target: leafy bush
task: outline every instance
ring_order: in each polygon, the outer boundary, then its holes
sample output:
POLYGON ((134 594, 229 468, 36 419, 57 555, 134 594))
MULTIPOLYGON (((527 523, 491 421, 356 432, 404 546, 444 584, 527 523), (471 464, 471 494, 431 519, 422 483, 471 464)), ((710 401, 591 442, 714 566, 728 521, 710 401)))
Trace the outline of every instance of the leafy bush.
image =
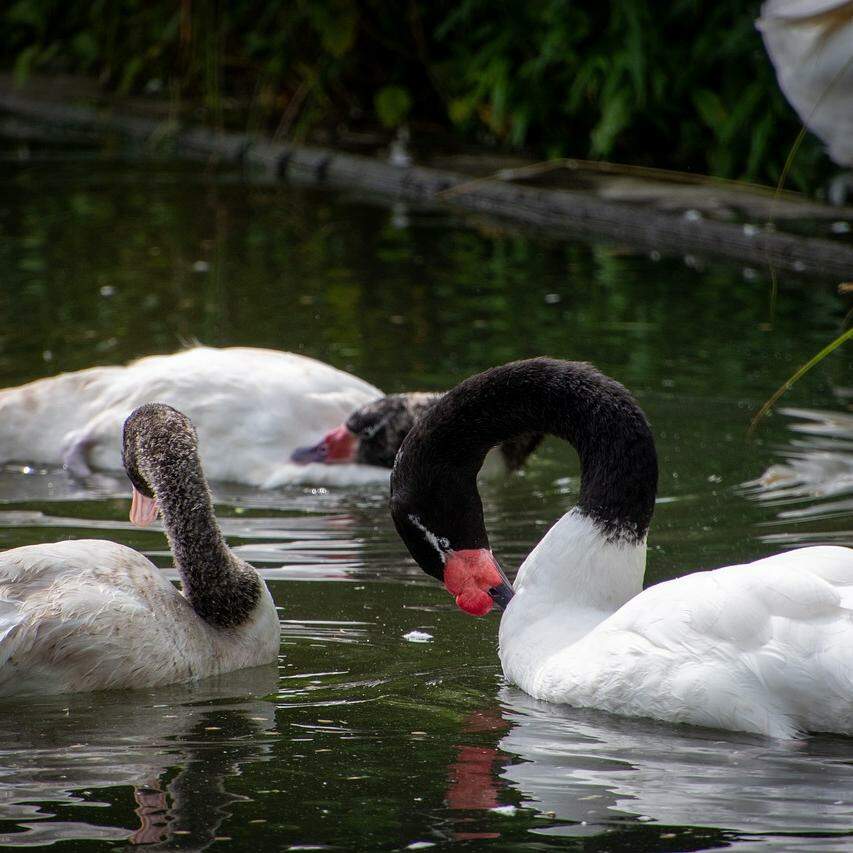
MULTIPOLYGON (((451 130, 457 139, 543 156, 592 157, 776 182, 800 124, 783 99, 754 24, 759 2, 677 0, 663 5, 631 0, 611 4, 562 0, 438 0, 388 4, 377 0, 180 0, 125 0, 121 4, 102 0, 18 0, 0 14, 0 50, 19 79, 34 71, 69 71, 97 75, 105 87, 123 93, 162 91, 203 106, 209 120, 242 121, 300 138, 321 127, 394 126, 407 120, 417 127, 451 130)), ((817 140, 810 138, 799 153, 788 181, 803 189, 812 189, 831 167, 817 140)))

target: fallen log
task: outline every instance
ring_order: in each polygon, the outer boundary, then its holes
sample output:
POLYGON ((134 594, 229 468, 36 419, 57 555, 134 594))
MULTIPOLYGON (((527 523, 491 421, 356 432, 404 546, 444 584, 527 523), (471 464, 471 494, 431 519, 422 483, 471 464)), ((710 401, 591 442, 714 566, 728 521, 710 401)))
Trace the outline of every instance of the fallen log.
POLYGON ((263 172, 267 177, 300 183, 361 190, 397 199, 456 207, 531 224, 567 236, 602 237, 661 253, 702 254, 734 259, 753 267, 847 279, 853 274, 853 247, 842 242, 777 232, 772 227, 736 224, 664 212, 632 204, 606 200, 581 191, 547 189, 517 185, 490 178, 473 179, 460 173, 414 165, 399 166, 377 159, 330 149, 277 142, 203 128, 184 128, 173 122, 30 98, 5 86, 0 89, 0 110, 34 121, 91 132, 115 132, 139 141, 168 144, 177 156, 216 160, 263 172))

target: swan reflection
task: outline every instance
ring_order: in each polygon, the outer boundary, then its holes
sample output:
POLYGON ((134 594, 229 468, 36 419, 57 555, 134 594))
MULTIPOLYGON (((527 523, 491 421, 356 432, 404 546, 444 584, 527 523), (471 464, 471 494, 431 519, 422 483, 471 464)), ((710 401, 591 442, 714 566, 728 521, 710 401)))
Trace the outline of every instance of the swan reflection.
POLYGON ((739 834, 754 836, 782 835, 789 849, 814 849, 821 844, 849 844, 853 835, 853 738, 818 736, 794 742, 617 717, 604 712, 553 705, 533 699, 515 688, 503 687, 498 697, 501 704, 469 716, 462 726, 464 742, 458 744, 448 772, 447 808, 458 811, 453 826, 455 840, 498 837, 501 822, 477 825, 473 810, 500 812, 516 803, 540 815, 530 833, 581 838, 643 823, 689 834, 700 827, 721 840, 739 834), (492 732, 494 747, 486 746, 482 734, 492 732), (819 843, 809 832, 825 836, 819 843), (472 823, 482 831, 471 833, 472 823))
POLYGON ((157 690, 51 697, 0 704, 0 846, 39 846, 72 839, 124 841, 134 844, 165 843, 180 837, 181 846, 201 850, 213 841, 222 822, 231 816, 232 804, 243 798, 228 792, 227 779, 241 775, 246 765, 269 759, 272 739, 263 736, 275 728, 275 703, 262 698, 276 692, 278 669, 272 665, 231 673, 191 684, 157 690), (104 815, 132 814, 122 826, 103 825, 104 815), (66 819, 91 808, 92 818, 66 819), (60 812, 65 819, 54 820, 54 812, 60 812), (125 809, 117 804, 126 799, 125 809))
MULTIPOLYGON (((503 717, 512 728, 500 739, 499 750, 518 759, 505 764, 500 776, 521 792, 527 804, 542 812, 553 812, 561 820, 594 824, 630 817, 670 825, 704 826, 750 833, 799 833, 811 826, 825 832, 853 832, 853 739, 821 736, 798 742, 783 742, 752 736, 666 725, 644 720, 623 719, 598 712, 543 704, 510 687, 502 690, 503 717)), ((571 833, 572 827, 562 827, 555 831, 571 833)))

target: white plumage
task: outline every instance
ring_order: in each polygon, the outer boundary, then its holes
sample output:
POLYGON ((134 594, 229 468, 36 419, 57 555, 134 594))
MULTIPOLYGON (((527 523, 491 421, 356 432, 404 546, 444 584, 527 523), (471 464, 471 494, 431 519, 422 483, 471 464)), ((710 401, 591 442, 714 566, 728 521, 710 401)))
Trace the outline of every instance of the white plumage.
POLYGON ((355 409, 381 396, 379 388, 316 360, 288 352, 251 348, 212 348, 199 346, 169 355, 149 356, 124 366, 98 367, 64 374, 0 391, 0 462, 14 460, 67 465, 75 473, 86 475, 90 467, 111 470, 121 469, 120 446, 121 424, 133 408, 151 400, 163 401, 186 413, 198 430, 204 470, 209 478, 266 487, 292 482, 343 484, 388 480, 387 470, 364 465, 297 465, 289 461, 291 452, 342 423, 355 409))
POLYGON ((558 521, 524 562, 515 581, 516 592, 500 622, 500 656, 506 677, 537 699, 602 709, 613 713, 758 733, 783 738, 805 731, 853 732, 853 550, 841 547, 808 547, 740 565, 695 573, 642 590, 646 546, 608 542, 588 518, 575 509, 558 521))
POLYGON ((20 547, 0 554, 0 695, 75 692, 103 689, 150 687, 192 680, 275 661, 279 645, 279 624, 275 606, 266 585, 261 582, 261 598, 249 620, 233 628, 214 627, 200 618, 186 599, 148 559, 129 548, 106 540, 80 540, 20 547))
POLYGON ((761 18, 756 22, 776 71, 780 87, 804 124, 827 144, 831 158, 840 165, 853 166, 853 29, 853 2, 849 0, 766 0, 761 9, 761 18))

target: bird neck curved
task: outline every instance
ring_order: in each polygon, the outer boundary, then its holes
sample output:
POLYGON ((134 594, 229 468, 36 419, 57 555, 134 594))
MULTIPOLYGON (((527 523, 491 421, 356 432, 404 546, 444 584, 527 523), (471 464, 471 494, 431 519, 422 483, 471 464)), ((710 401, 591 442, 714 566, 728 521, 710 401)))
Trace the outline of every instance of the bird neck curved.
POLYGON ((649 424, 637 403, 623 386, 587 364, 542 358, 507 364, 466 380, 433 405, 414 427, 399 454, 393 480, 409 492, 446 505, 453 514, 469 513, 472 539, 465 547, 487 546, 475 478, 490 447, 530 432, 553 434, 569 442, 577 449, 581 465, 581 482, 577 507, 608 540, 644 541, 654 509, 658 476, 656 452, 649 424))
POLYGON ((146 464, 146 477, 153 487, 163 520, 172 553, 181 579, 184 595, 201 618, 217 627, 234 627, 247 620, 259 600, 262 582, 254 569, 231 552, 224 539, 214 514, 212 499, 197 456, 157 461, 161 464, 146 464))

